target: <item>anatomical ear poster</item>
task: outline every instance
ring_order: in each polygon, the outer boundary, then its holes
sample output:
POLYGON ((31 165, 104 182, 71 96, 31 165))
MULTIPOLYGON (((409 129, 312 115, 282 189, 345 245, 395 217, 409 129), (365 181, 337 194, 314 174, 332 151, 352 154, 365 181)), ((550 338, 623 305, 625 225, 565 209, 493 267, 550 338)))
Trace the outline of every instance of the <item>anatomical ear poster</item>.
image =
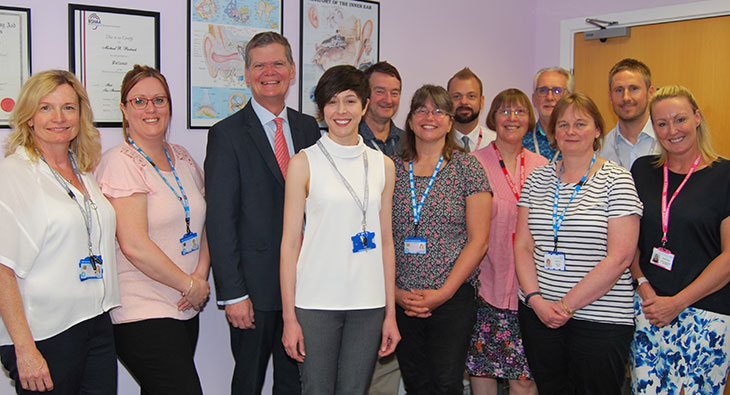
POLYGON ((282 0, 188 0, 188 128, 207 128, 243 108, 251 97, 251 92, 245 81, 245 67, 243 55, 246 44, 256 34, 262 31, 282 31, 282 0))
POLYGON ((316 117, 318 111, 314 98, 314 90, 321 75, 331 66, 345 64, 352 65, 362 70, 377 62, 379 58, 379 3, 361 0, 301 0, 301 8, 300 93, 300 111, 316 117))

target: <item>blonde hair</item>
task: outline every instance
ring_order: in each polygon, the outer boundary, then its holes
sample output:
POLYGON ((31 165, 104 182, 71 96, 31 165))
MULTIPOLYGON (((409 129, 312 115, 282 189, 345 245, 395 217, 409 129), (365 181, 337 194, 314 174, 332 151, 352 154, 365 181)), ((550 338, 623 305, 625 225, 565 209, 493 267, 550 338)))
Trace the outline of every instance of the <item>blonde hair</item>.
POLYGON ((9 124, 13 130, 6 140, 5 149, 5 156, 12 154, 20 146, 25 148, 29 157, 36 162, 40 157, 38 147, 34 136, 33 129, 28 123, 34 116, 43 97, 51 93, 62 85, 69 85, 76 93, 79 103, 79 133, 70 143, 70 150, 74 154, 79 170, 85 173, 93 171, 100 159, 101 153, 101 147, 99 133, 93 123, 93 116, 88 96, 83 86, 72 73, 62 70, 49 70, 34 74, 24 83, 19 94, 18 101, 10 116, 9 124))
MULTIPOLYGON (((698 149, 703 158, 704 162, 709 166, 720 157, 713 148, 711 135, 705 119, 701 112, 694 96, 686 87, 678 85, 669 85, 661 88, 656 91, 649 103, 649 109, 653 126, 654 120, 654 116, 653 109, 655 104, 663 100, 678 97, 684 97, 690 104, 694 113, 700 111, 700 122, 696 130, 696 136, 698 149)), ((667 152, 664 147, 660 144, 660 151, 659 156, 655 163, 656 167, 663 166, 667 159, 667 152)))

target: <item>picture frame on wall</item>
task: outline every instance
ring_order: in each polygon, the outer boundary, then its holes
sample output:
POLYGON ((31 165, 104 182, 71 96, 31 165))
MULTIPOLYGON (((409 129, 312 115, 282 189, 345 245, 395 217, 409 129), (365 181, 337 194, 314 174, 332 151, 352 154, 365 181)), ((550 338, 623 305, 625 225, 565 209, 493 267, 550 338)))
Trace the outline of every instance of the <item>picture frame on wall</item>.
MULTIPOLYGON (((299 105, 301 112, 316 117, 318 112, 314 97, 314 91, 321 75, 331 66, 345 64, 352 65, 362 70, 379 61, 380 3, 368 0, 300 0, 300 63, 299 105)), ((325 127, 324 123, 320 121, 320 127, 325 127)))
POLYGON ((30 47, 31 43, 30 16, 30 9, 0 6, 0 64, 2 64, 2 72, 0 72, 0 128, 9 128, 9 121, 10 115, 16 104, 18 95, 22 86, 31 74, 31 54, 30 47))
POLYGON ((69 70, 75 74, 87 91, 91 104, 95 122, 98 127, 122 127, 122 114, 120 108, 120 93, 123 76, 136 64, 151 66, 160 69, 160 12, 72 4, 68 4, 69 30, 69 70))
POLYGON ((263 31, 274 31, 282 33, 283 17, 282 0, 261 0, 257 1, 231 0, 188 0, 187 57, 188 82, 187 123, 188 129, 205 129, 243 108, 251 97, 251 91, 245 80, 245 66, 243 57, 245 46, 254 35, 263 31))

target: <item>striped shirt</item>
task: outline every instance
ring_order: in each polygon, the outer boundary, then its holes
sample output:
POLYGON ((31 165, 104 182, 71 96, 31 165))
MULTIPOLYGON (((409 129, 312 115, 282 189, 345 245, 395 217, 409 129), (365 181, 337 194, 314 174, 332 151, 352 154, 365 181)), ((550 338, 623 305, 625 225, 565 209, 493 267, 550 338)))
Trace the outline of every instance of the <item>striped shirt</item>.
MULTIPOLYGON (((637 195, 631 174, 623 168, 611 162, 605 162, 597 172, 590 176, 568 208, 558 234, 558 251, 565 254, 565 271, 548 270, 544 268, 544 254, 553 250, 554 244, 552 221, 553 217, 553 204, 557 180, 555 164, 540 167, 532 172, 525 183, 518 206, 529 208, 528 225, 535 243, 533 256, 536 265, 539 288, 544 299, 552 301, 559 300, 589 273, 607 254, 608 219, 634 214, 641 215, 643 206, 637 195)), ((576 312, 573 318, 603 323, 633 325, 633 291, 630 272, 627 268, 617 282, 606 294, 576 312)), ((573 183, 561 183, 558 207, 558 216, 562 214, 577 184, 573 183)), ((524 301, 524 295, 520 291, 520 299, 524 301)))

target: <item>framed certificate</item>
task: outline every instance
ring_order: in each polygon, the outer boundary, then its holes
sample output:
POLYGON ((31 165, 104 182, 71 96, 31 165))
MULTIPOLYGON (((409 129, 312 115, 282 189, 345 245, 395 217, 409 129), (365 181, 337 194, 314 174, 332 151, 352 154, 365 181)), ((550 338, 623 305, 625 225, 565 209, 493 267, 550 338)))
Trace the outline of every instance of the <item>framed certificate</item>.
POLYGON ((207 128, 243 108, 251 96, 251 90, 246 84, 244 75, 245 67, 243 56, 246 44, 256 34, 263 31, 282 31, 282 0, 188 0, 188 58, 188 84, 187 125, 190 129, 207 128))
MULTIPOLYGON (((318 112, 314 97, 314 91, 321 75, 331 66, 345 64, 354 66, 362 70, 377 62, 379 58, 379 3, 367 0, 301 0, 300 33, 300 69, 299 100, 301 112, 316 117, 318 112)), ((319 126, 326 128, 322 121, 319 126)))
POLYGON ((0 74, 0 128, 8 128, 10 114, 15 107, 17 98, 22 85, 29 77, 31 73, 30 40, 30 9, 0 6, 0 63, 2 67, 0 74))
POLYGON ((122 115, 119 108, 121 84, 124 76, 136 64, 153 66, 159 70, 160 66, 159 33, 160 31, 159 12, 154 12, 70 4, 68 8, 69 22, 69 71, 74 72, 86 89, 90 100, 96 125, 102 127, 121 127, 122 115))

